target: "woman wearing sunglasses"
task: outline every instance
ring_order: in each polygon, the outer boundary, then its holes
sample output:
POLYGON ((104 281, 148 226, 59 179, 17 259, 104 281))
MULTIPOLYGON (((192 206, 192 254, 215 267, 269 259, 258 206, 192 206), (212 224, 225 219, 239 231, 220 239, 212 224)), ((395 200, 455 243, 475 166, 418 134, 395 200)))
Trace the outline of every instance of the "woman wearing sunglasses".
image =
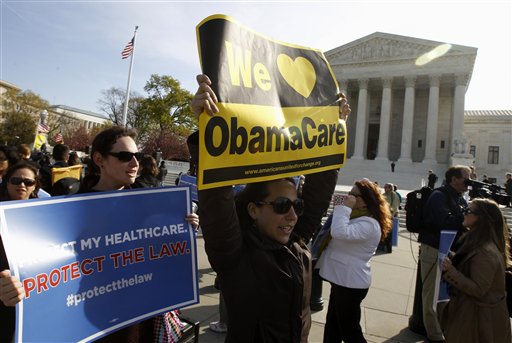
POLYGON ((333 216, 330 233, 331 239, 323 252, 317 265, 320 269, 320 276, 331 283, 331 291, 330 295, 323 340, 326 343, 353 342, 366 342, 360 324, 361 311, 360 306, 362 301, 366 296, 371 283, 370 259, 374 255, 379 243, 383 241, 391 230, 392 222, 388 204, 375 183, 367 179, 356 182, 341 206, 335 206, 333 216))
MULTIPOLYGON (((15 305, 21 301, 24 296, 22 285, 18 278, 11 275, 8 262, 0 235, 0 324, 0 342, 10 342, 13 338, 15 323, 15 305)), ((6 170, 3 181, 0 185, 0 201, 19 200, 25 200, 38 197, 37 194, 40 186, 40 182, 37 175, 38 169, 32 164, 22 161, 11 166, 6 170)))
MULTIPOLYGON (((84 193, 121 190, 131 188, 137 176, 140 160, 144 154, 138 152, 136 141, 137 134, 134 130, 128 129, 121 127, 115 126, 102 131, 94 138, 91 149, 89 164, 87 170, 88 173, 83 180, 79 193, 84 193)), ((153 323, 151 318, 115 332, 98 340, 97 342, 145 342, 153 340, 153 323)))
POLYGON ((87 170, 88 173, 84 179, 81 186, 80 193, 99 191, 106 191, 119 190, 129 188, 135 181, 139 167, 139 162, 144 154, 139 152, 135 141, 136 137, 136 132, 132 130, 114 126, 99 133, 93 140, 89 163, 87 170))
MULTIPOLYGON (((311 286, 311 255, 306 245, 321 223, 321 219, 328 207, 337 179, 337 169, 306 175, 301 198, 297 194, 297 188, 292 178, 285 178, 249 184, 236 197, 233 187, 228 186, 199 191, 199 207, 206 252, 213 268, 216 272, 225 301, 229 323, 226 342, 307 342, 311 321, 309 302, 311 286)), ((218 112, 216 95, 210 87, 211 82, 205 74, 197 77, 199 87, 191 106, 198 117, 204 110, 207 116, 218 112)), ((198 162, 199 135, 195 132, 187 141, 194 162, 198 162)), ((348 104, 342 112, 347 115, 350 111, 348 104)))
POLYGON ((0 185, 0 201, 17 200, 26 200, 32 198, 38 198, 38 193, 40 186, 37 168, 29 162, 21 161, 8 168, 4 176, 4 181, 0 185))
POLYGON ((444 259, 441 264, 442 276, 445 281, 449 283, 450 300, 441 314, 441 322, 447 342, 512 342, 509 315, 506 302, 505 275, 506 268, 511 266, 509 244, 509 229, 498 205, 493 200, 477 198, 473 200, 465 211, 463 224, 467 229, 458 242, 455 254, 444 259))
MULTIPOLYGON (((94 139, 92 144, 90 164, 88 168, 89 173, 84 179, 80 193, 120 190, 130 188, 135 188, 134 185, 139 167, 139 163, 145 154, 138 152, 136 141, 136 132, 132 130, 116 126, 105 130, 99 133, 94 139)), ((96 341, 97 342, 153 342, 162 331, 163 324, 161 320, 153 320, 158 317, 154 317, 115 332, 96 341)), ((195 214, 188 214, 185 219, 196 228, 199 224, 199 217, 195 214)))

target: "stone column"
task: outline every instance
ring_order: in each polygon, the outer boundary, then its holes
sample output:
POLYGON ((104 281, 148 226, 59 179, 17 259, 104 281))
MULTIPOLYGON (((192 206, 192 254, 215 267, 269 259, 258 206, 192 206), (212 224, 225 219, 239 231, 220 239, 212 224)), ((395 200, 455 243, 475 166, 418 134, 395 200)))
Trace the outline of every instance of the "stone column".
POLYGON ((356 133, 355 140, 354 153, 351 159, 361 160, 365 158, 363 156, 363 152, 365 145, 365 140, 367 128, 367 95, 368 79, 360 79, 359 82, 359 88, 358 105, 357 112, 356 133))
POLYGON ((403 118, 402 138, 401 143, 401 154, 398 162, 412 162, 411 155, 412 145, 413 125, 415 94, 415 86, 416 76, 408 76, 405 80, 406 89, 405 90, 405 98, 403 118))
POLYGON ((389 136, 390 131, 391 111, 391 94, 392 78, 383 78, 383 87, 381 107, 381 113, 378 146, 376 160, 388 160, 389 136))
POLYGON ((452 130, 451 134, 452 140, 451 145, 452 153, 455 153, 454 148, 456 140, 460 140, 463 139, 464 133, 463 131, 464 127, 464 112, 465 96, 467 79, 467 75, 463 74, 461 75, 456 75, 455 80, 455 88, 453 104, 452 125, 452 130))
POLYGON ((430 82, 427 123, 426 139, 424 163, 437 164, 436 156, 437 136, 437 131, 439 108, 439 94, 440 76, 436 75, 430 76, 430 82))

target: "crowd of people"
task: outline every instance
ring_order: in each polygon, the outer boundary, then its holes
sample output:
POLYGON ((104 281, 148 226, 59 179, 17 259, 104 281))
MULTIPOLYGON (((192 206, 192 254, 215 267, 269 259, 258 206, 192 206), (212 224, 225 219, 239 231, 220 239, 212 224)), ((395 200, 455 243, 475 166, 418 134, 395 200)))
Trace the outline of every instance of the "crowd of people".
MULTIPOLYGON (((195 228, 199 227, 199 217, 209 263, 217 274, 217 286, 221 292, 223 318, 212 329, 226 334, 226 342, 307 342, 311 325, 311 281, 314 266, 321 278, 330 284, 331 288, 323 338, 324 343, 351 342, 366 342, 360 323, 362 302, 368 294, 372 279, 371 260, 380 245, 388 245, 393 221, 401 207, 401 199, 395 184, 385 183, 383 193, 376 182, 364 178, 355 182, 343 202, 334 207, 328 233, 319 259, 314 265, 308 245, 319 231, 335 190, 339 170, 333 169, 305 175, 299 181, 288 177, 247 184, 240 192, 231 186, 216 187, 198 191, 199 214, 186 214, 186 220, 195 228)), ((468 189, 467 180, 477 175, 468 166, 452 166, 447 169, 441 188, 434 188, 438 177, 430 170, 428 174, 428 186, 433 189, 424 209, 428 229, 419 232, 423 321, 429 342, 510 342, 512 338, 508 311, 506 305, 505 271, 512 266, 510 255, 510 231, 498 205, 493 200, 477 198, 468 203, 463 195, 468 189), (434 298, 437 272, 450 286, 450 300, 447 305, 437 307, 434 298), (455 230, 457 234, 450 254, 439 263, 440 230, 455 230)), ((71 192, 88 193, 161 186, 167 174, 165 163, 138 151, 136 132, 130 129, 115 126, 99 133, 94 139, 83 177, 78 180, 79 187, 71 192)), ((23 200, 55 195, 51 176, 53 168, 63 168, 83 163, 66 145, 60 144, 54 147, 52 164, 45 156, 31 157, 32 151, 24 145, 15 151, 0 145, 0 201, 23 200)), ((14 330, 14 306, 24 298, 24 291, 20 280, 11 274, 0 236, 0 341, 11 341, 14 330)), ((158 316, 127 327, 101 338, 100 342, 141 342, 162 341, 164 325, 158 316)), ((206 74, 197 77, 199 87, 192 103, 193 114, 213 116, 218 112, 216 95, 206 74)), ((198 135, 194 134, 187 141, 193 165, 200 165, 198 135)), ((351 111, 344 95, 339 94, 339 116, 345 120, 351 111)), ((505 188, 512 195, 512 174, 507 173, 505 188)))

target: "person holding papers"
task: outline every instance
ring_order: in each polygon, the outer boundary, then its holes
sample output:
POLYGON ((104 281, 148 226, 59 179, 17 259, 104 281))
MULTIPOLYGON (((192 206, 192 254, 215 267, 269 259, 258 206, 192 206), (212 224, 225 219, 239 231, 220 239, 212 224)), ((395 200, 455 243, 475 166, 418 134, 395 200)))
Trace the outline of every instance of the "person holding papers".
MULTIPOLYGON (((9 342, 13 339, 15 324, 15 305, 21 301, 24 297, 24 293, 22 285, 19 278, 11 275, 1 236, 0 237, 0 324, 0 342, 9 342)), ((31 163, 22 161, 15 164, 8 168, 4 176, 4 180, 0 185, 0 201, 19 200, 25 200, 38 197, 37 193, 40 187, 40 182, 37 168, 31 163)))
MULTIPOLYGON (((291 178, 282 178, 249 184, 236 196, 233 186, 223 186, 199 191, 199 212, 206 252, 213 268, 217 273, 220 285, 225 301, 229 323, 226 342, 281 342, 307 342, 311 321, 310 304, 311 274, 311 255, 306 245, 315 231, 320 225, 322 217, 329 205, 336 183, 338 170, 334 169, 306 175, 302 195, 298 197, 295 181, 291 178)), ((191 105, 196 115, 213 115, 218 112, 216 95, 210 87, 210 79, 205 75, 198 75, 199 88, 191 105)), ((195 133, 187 140, 194 163, 198 158, 199 134, 195 133)), ((344 110, 347 115, 350 111, 348 105, 344 110)))
POLYGON ((370 259, 374 255, 379 243, 385 239, 392 227, 392 223, 388 205, 379 188, 375 183, 367 179, 364 179, 355 183, 342 205, 335 206, 333 216, 330 233, 331 239, 322 254, 318 263, 320 270, 320 276, 331 283, 331 290, 324 332, 324 343, 357 342, 366 342, 359 323, 361 315, 360 304, 367 294, 371 283, 370 259))
POLYGON ((459 240, 459 245, 454 255, 445 258, 441 264, 444 280, 450 284, 450 300, 441 314, 441 324, 447 342, 473 343, 484 342, 512 342, 510 321, 506 301, 505 276, 505 269, 511 266, 509 243, 509 230, 505 220, 497 204, 493 200, 477 198, 472 201, 468 208, 464 210, 464 218, 463 225, 468 229, 459 240))
POLYGON ((436 343, 443 343, 445 339, 439 322, 436 308, 435 293, 438 268, 438 259, 441 230, 447 230, 458 231, 453 244, 457 245, 458 236, 464 231, 462 210, 468 206, 464 196, 468 189, 467 182, 470 176, 471 171, 469 167, 462 165, 455 165, 449 167, 445 174, 445 179, 443 185, 432 192, 428 198, 423 211, 423 217, 425 221, 425 228, 420 231, 418 238, 420 245, 419 259, 422 285, 421 289, 423 322, 429 341, 436 343))

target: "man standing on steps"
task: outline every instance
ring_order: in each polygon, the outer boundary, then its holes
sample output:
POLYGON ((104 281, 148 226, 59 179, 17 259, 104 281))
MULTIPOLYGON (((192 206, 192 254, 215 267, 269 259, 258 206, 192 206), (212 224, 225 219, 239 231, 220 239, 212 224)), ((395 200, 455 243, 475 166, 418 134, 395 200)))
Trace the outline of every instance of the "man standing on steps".
POLYGON ((420 232, 418 240, 420 243, 420 255, 422 286, 422 305, 423 321, 429 342, 444 342, 444 336, 438 321, 438 316, 434 308, 437 302, 434 298, 436 283, 436 276, 439 271, 438 264, 438 256, 441 230, 455 230, 458 232, 454 244, 464 229, 462 225, 464 218, 462 210, 467 207, 467 203, 462 195, 468 190, 466 183, 470 176, 470 168, 466 166, 452 166, 445 172, 445 185, 433 191, 429 197, 424 209, 424 218, 426 218, 425 229, 420 232))
POLYGON ((435 187, 435 183, 437 182, 438 178, 436 174, 431 170, 429 170, 428 173, 428 187, 432 189, 436 188, 435 187))
POLYGON ((163 159, 160 163, 159 167, 159 171, 157 175, 157 178, 160 183, 160 186, 163 186, 164 184, 165 179, 168 172, 164 161, 163 159))

